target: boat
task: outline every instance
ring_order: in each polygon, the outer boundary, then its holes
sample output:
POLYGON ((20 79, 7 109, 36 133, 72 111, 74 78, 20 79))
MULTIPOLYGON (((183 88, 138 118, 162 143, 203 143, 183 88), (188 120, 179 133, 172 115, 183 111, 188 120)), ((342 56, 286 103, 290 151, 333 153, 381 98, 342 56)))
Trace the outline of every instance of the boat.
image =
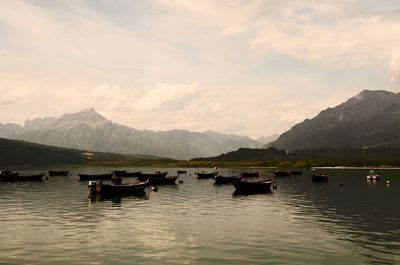
POLYGON ((125 177, 126 173, 126 170, 114 170, 113 173, 115 177, 125 177))
POLYGON ((270 188, 273 182, 273 180, 266 180, 254 182, 246 181, 241 181, 232 182, 232 183, 235 188, 235 193, 238 194, 247 194, 260 193, 264 193, 271 192, 270 188))
POLYGON ((125 172, 124 177, 136 177, 140 176, 141 172, 142 171, 136 171, 134 172, 125 172))
POLYGON ((303 173, 300 171, 293 171, 295 170, 289 172, 291 173, 289 174, 294 175, 300 175, 303 173))
POLYGON ((159 172, 163 174, 143 174, 142 176, 138 177, 138 180, 145 181, 145 180, 149 180, 149 183, 153 185, 174 185, 178 176, 166 176, 168 172, 159 172))
POLYGON ((243 172, 239 175, 244 178, 251 177, 259 177, 262 175, 258 172, 243 172))
POLYGON ((20 175, 19 173, 15 172, 6 171, 2 171, 0 174, 0 181, 7 182, 27 181, 42 181, 42 179, 45 174, 45 173, 36 174, 30 175, 20 175))
POLYGON ((106 173, 104 174, 78 174, 80 180, 107 180, 112 178, 114 174, 115 173, 106 173))
POLYGON ((69 172, 70 171, 62 170, 50 170, 48 172, 50 177, 51 176, 67 176, 69 172))
POLYGON ((370 170, 369 173, 370 174, 366 176, 367 180, 380 180, 381 175, 375 173, 374 170, 370 170))
POLYGON ((143 192, 145 188, 149 185, 149 180, 145 180, 147 181, 136 181, 123 184, 116 184, 112 183, 110 184, 106 184, 101 181, 97 182, 98 181, 89 181, 88 185, 89 191, 92 194, 108 195, 119 194, 125 194, 143 192))
POLYGON ((218 174, 218 172, 214 171, 216 172, 205 172, 201 171, 203 172, 198 172, 194 173, 199 177, 196 178, 201 179, 215 178, 218 174))
POLYGON ((292 175, 289 173, 291 172, 281 171, 275 171, 273 172, 276 178, 277 177, 284 177, 292 175))
POLYGON ((240 176, 225 176, 217 175, 219 176, 215 176, 214 181, 215 179, 215 184, 229 184, 236 181, 241 181, 242 179, 242 177, 240 176))
POLYGON ((315 174, 317 175, 312 175, 311 177, 313 182, 326 182, 330 180, 328 179, 330 179, 328 175, 320 174, 315 174))
POLYGON ((177 170, 177 174, 179 175, 180 174, 185 174, 188 172, 184 170, 177 170))
POLYGON ((141 173, 141 172, 137 174, 138 179, 140 180, 144 180, 150 178, 165 178, 167 176, 168 172, 168 171, 165 172, 157 171, 154 173, 141 173))

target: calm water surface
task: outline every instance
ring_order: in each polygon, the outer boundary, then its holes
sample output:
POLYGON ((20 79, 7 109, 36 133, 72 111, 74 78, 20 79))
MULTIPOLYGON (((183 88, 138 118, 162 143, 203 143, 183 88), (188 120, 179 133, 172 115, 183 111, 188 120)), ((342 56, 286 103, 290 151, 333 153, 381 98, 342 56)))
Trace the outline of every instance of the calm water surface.
MULTIPOLYGON (((110 168, 71 168, 72 175, 65 177, 54 177, 39 183, 0 183, 0 264, 246 264, 400 264, 400 170, 378 170, 383 177, 380 181, 366 182, 367 170, 325 170, 333 179, 328 183, 311 183, 309 170, 304 170, 302 175, 276 178, 277 188, 273 193, 247 196, 233 196, 233 185, 214 186, 214 180, 198 180, 194 175, 195 169, 187 169, 187 174, 180 176, 184 183, 173 186, 160 186, 158 192, 147 190, 144 195, 103 200, 88 197, 87 182, 78 181, 76 173, 105 172, 110 168), (392 182, 388 187, 386 180, 392 182)), ((223 174, 233 174, 245 170, 235 169, 222 169, 223 174)), ((143 169, 133 168, 128 170, 150 172, 161 169, 143 169)), ((272 169, 256 169, 266 175, 271 174, 272 169)), ((176 169, 167 169, 172 173, 176 173, 176 169)), ((38 170, 47 171, 48 167, 38 170)))

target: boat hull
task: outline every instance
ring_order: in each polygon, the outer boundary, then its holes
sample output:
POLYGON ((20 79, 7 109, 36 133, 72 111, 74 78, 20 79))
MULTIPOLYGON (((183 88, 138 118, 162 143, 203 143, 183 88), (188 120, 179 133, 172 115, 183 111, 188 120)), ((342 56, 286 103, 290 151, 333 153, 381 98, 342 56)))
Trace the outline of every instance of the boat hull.
POLYGON ((249 182, 245 181, 233 182, 232 183, 235 188, 235 193, 238 194, 245 194, 262 193, 266 193, 271 192, 270 188, 273 182, 272 180, 265 180, 267 181, 249 182))
POLYGON ((67 176, 69 172, 70 171, 47 171, 49 172, 49 176, 67 176))
POLYGON ((90 181, 88 185, 89 190, 91 194, 110 195, 119 195, 124 194, 137 193, 144 192, 144 189, 149 186, 149 181, 142 181, 124 184, 117 185, 113 184, 105 184, 100 181, 99 183, 98 183, 94 181, 90 181))
POLYGON ((215 184, 229 184, 233 182, 241 181, 243 179, 239 176, 217 176, 213 179, 215 180, 215 184))
POLYGON ((30 181, 42 181, 45 174, 46 173, 40 173, 42 174, 26 175, 13 174, 7 175, 2 175, 0 176, 0 180, 4 182, 11 182, 30 181))
POLYGON ((313 182, 325 182, 329 181, 329 176, 327 175, 312 175, 311 177, 313 182))
POLYGON ((84 181, 93 180, 108 180, 112 178, 113 177, 113 173, 107 173, 105 174, 78 174, 80 180, 84 181))

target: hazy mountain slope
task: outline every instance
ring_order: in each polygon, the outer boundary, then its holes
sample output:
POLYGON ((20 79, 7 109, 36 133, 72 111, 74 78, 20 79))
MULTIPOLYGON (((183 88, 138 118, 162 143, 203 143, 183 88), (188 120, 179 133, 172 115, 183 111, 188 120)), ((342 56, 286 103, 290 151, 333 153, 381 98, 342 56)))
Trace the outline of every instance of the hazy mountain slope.
POLYGON ((356 96, 333 108, 329 108, 323 111, 311 120, 307 119, 301 123, 297 124, 288 131, 284 133, 275 141, 267 145, 286 150, 307 149, 321 148, 325 147, 332 148, 363 148, 395 144, 400 142, 400 95, 391 92, 383 91, 374 91, 364 90, 356 96))
POLYGON ((260 142, 255 141, 248 137, 223 134, 212 132, 199 133, 182 130, 175 130, 160 132, 145 130, 142 131, 114 123, 101 116, 93 109, 88 109, 77 113, 65 114, 58 119, 50 120, 36 119, 31 121, 25 127, 36 128, 32 130, 27 129, 12 138, 38 143, 64 147, 82 149, 101 152, 112 152, 126 154, 144 154, 181 159, 188 159, 193 157, 206 156, 212 156, 231 151, 243 147, 257 148, 261 146, 260 142))

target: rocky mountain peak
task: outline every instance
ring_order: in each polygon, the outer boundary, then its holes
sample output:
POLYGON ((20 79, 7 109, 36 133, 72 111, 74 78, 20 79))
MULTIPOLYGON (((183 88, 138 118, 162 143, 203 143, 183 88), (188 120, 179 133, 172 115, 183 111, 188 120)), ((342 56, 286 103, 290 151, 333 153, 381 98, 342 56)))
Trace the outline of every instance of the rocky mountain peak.
POLYGON ((68 113, 64 114, 59 118, 53 122, 51 126, 53 129, 57 128, 62 129, 66 129, 69 127, 75 127, 79 125, 86 125, 94 129, 97 128, 101 128, 111 123, 111 122, 96 112, 94 108, 89 108, 76 113, 68 113))

